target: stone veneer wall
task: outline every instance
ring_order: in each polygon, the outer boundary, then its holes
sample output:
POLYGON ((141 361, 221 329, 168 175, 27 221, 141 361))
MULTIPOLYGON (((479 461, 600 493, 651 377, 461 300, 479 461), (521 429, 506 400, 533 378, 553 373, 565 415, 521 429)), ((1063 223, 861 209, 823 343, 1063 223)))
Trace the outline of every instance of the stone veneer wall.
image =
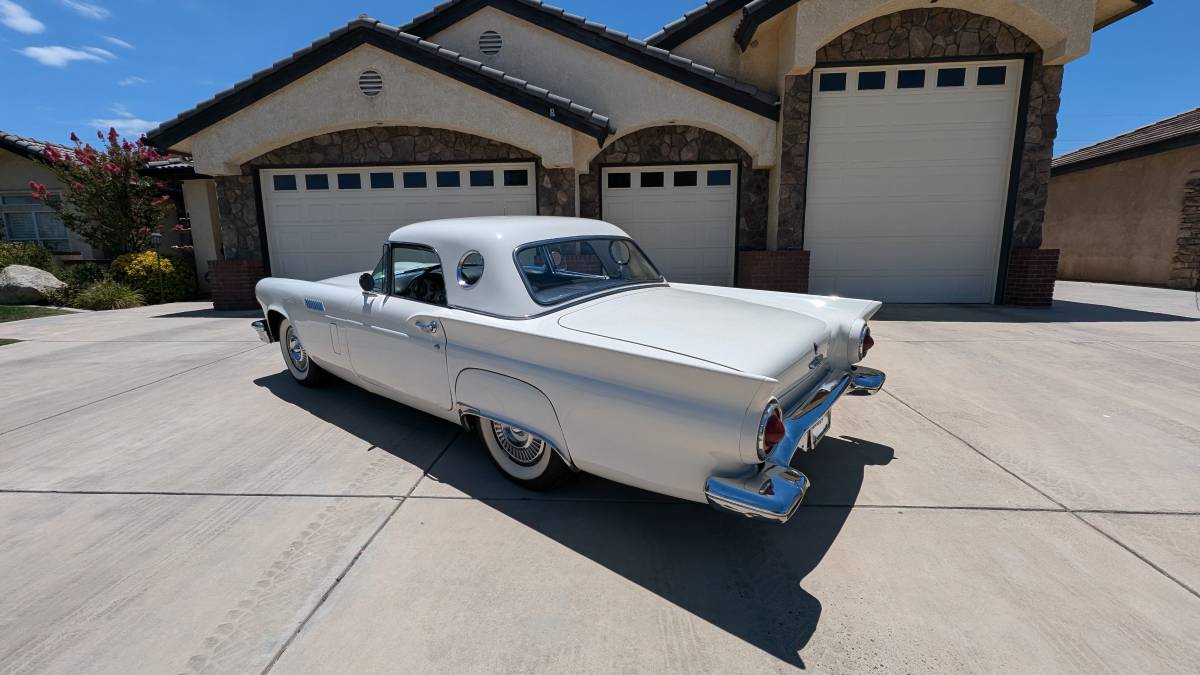
POLYGON ((679 163, 737 163, 739 167, 739 182, 738 247, 743 250, 765 250, 769 191, 769 170, 754 170, 751 157, 738 145, 717 133, 686 125, 669 125, 643 129, 612 141, 590 162, 588 174, 580 177, 580 216, 590 218, 602 218, 601 187, 601 167, 608 164, 645 165, 679 163))
POLYGON ((1200 171, 1194 171, 1186 184, 1177 243, 1177 249, 1173 260, 1169 283, 1171 288, 1200 291, 1200 171))
MULTIPOLYGON (((348 130, 315 136, 275 149, 242 165, 241 175, 216 177, 222 251, 224 259, 261 259, 263 249, 260 239, 253 178, 259 169, 313 165, 345 165, 458 162, 535 161, 536 156, 525 150, 498 141, 450 130, 418 127, 373 127, 348 130)), ((574 215, 574 173, 572 169, 542 169, 539 164, 537 180, 539 210, 546 215, 574 215)))
MULTIPOLYGON (((1034 55, 1025 136, 1022 149, 1012 248, 1039 248, 1041 240, 1062 81, 1062 66, 1042 66, 1038 44, 1020 31, 995 19, 956 9, 934 8, 907 10, 874 19, 844 33, 817 52, 817 64, 852 62, 1013 55, 1034 55)), ((812 82, 812 74, 786 77, 782 105, 783 144, 780 161, 780 183, 778 248, 801 247, 803 242, 812 82)))

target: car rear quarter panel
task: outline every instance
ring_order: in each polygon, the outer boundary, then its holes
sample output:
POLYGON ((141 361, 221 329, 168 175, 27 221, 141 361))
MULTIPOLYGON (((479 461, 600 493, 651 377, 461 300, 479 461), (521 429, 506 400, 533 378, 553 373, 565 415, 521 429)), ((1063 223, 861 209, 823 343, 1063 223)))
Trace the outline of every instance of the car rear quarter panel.
POLYGON ((567 330, 557 325, 555 315, 529 320, 509 320, 471 314, 446 320, 448 360, 457 403, 471 404, 471 379, 461 380, 458 374, 474 368, 523 381, 544 394, 551 403, 571 459, 579 469, 623 483, 690 500, 704 501, 703 484, 711 474, 738 475, 758 459, 752 446, 746 449, 747 418, 754 417, 754 433, 761 408, 776 382, 772 379, 748 375, 676 354, 567 330))

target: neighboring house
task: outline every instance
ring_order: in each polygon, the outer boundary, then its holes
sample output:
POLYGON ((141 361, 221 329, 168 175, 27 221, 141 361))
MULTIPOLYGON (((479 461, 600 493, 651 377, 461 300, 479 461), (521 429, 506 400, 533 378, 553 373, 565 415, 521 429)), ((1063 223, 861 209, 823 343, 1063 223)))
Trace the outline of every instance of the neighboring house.
POLYGON ((217 307, 254 306, 253 283, 264 274, 314 279, 372 267, 386 232, 411 221, 452 216, 537 213, 601 218, 620 225, 639 241, 670 280, 871 297, 896 302, 998 302, 1049 305, 1058 253, 1040 246, 1063 65, 1088 53, 1093 31, 1149 5, 1149 0, 956 0, 935 6, 915 0, 714 0, 644 41, 533 0, 451 0, 398 29, 363 16, 149 133, 160 149, 193 156, 198 172, 211 176, 220 254, 210 263, 217 307))
MULTIPOLYGON (((52 193, 61 191, 62 186, 41 159, 48 143, 0 131, 0 239, 7 241, 36 243, 52 250, 62 259, 92 260, 98 257, 96 252, 74 232, 68 230, 49 208, 31 197, 30 180, 45 184, 52 193)), ((67 148, 55 145, 57 149, 66 152, 67 148)))
POLYGON ((1184 289, 1200 289, 1200 109, 1196 109, 1059 157, 1053 163, 1045 225, 1045 245, 1061 249, 1059 279, 1160 285, 1184 289))

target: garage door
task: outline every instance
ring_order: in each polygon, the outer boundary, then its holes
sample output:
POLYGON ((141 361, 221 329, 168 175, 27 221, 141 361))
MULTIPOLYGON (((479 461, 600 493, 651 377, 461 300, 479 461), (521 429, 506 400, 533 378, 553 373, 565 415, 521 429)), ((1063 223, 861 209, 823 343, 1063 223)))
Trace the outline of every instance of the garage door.
POLYGON ((980 63, 950 63, 817 70, 814 78, 805 243, 812 253, 810 285, 813 292, 900 302, 993 302, 1013 147, 1022 62, 993 61, 980 63))
POLYGON ((715 285, 733 285, 736 244, 736 225, 738 168, 736 164, 692 165, 607 168, 602 171, 603 186, 601 207, 603 219, 622 228, 634 238, 669 281, 715 285))
POLYGON ((261 171, 261 182, 272 275, 313 280, 371 269, 379 259, 380 246, 393 229, 415 222, 446 218, 489 215, 529 215, 537 213, 534 165, 525 163, 413 167, 366 167, 261 171))

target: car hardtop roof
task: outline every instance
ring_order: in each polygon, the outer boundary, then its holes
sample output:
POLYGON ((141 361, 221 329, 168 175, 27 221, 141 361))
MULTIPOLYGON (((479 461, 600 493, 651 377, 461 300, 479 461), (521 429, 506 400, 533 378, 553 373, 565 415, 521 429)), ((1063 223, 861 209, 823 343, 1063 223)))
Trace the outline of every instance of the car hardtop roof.
POLYGON ((500 246, 510 249, 529 243, 558 239, 586 237, 629 237, 618 227, 603 221, 579 218, 544 216, 487 216, 436 220, 414 223, 400 228, 391 233, 389 241, 397 243, 412 243, 428 245, 437 248, 441 246, 465 249, 479 249, 500 246))

